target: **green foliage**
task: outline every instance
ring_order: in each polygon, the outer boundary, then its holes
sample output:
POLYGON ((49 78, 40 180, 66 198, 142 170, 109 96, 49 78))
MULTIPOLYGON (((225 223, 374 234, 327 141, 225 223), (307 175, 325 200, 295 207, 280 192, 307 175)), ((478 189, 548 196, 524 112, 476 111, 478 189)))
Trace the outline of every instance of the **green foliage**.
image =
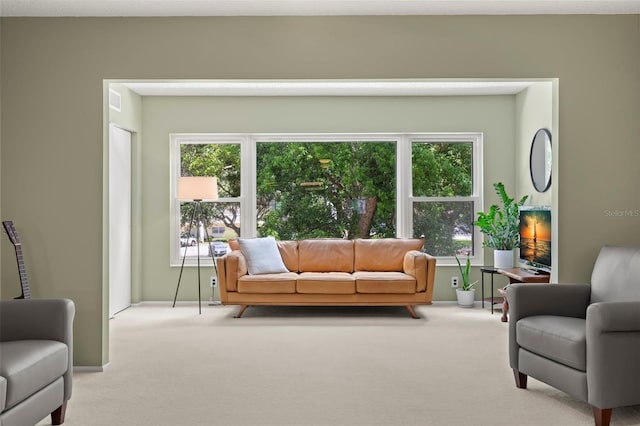
POLYGON ((469 196, 472 192, 472 147, 470 143, 414 143, 412 147, 413 179, 413 196, 438 196, 442 197, 459 196, 469 196))
MULTIPOLYGON (((182 144, 180 148, 181 162, 181 176, 216 176, 218 183, 218 194, 219 198, 228 197, 240 197, 240 145, 236 144, 182 144)), ((239 215, 239 203, 209 202, 202 202, 201 207, 203 220, 206 226, 222 223, 238 235, 241 233, 238 225, 239 215)), ((181 224, 186 227, 190 222, 195 204, 191 203, 182 203, 181 208, 181 224)))
MULTIPOLYGON (((465 143, 413 143, 412 148, 412 190, 414 196, 435 197, 468 196, 472 194, 472 145, 465 143)), ((472 234, 473 203, 464 201, 449 202, 445 201, 416 202, 413 206, 413 228, 415 237, 425 236, 425 251, 435 256, 452 256, 458 253, 472 252, 472 242, 462 245, 454 236, 472 234)))
POLYGON ((479 227, 481 231, 487 237, 483 242, 483 247, 490 247, 500 250, 510 250, 518 247, 519 237, 519 209, 524 203, 528 197, 527 195, 523 196, 518 202, 508 196, 502 183, 498 182, 493 185, 502 203, 502 208, 496 205, 492 205, 487 213, 483 212, 478 212, 478 219, 473 224, 479 227))
POLYGON ((395 143, 339 142, 313 143, 304 142, 257 143, 257 186, 259 235, 271 235, 281 239, 292 239, 346 236, 350 238, 389 237, 395 236, 395 143), (364 206, 364 210, 358 210, 358 201, 364 206))
POLYGON ((466 263, 465 267, 463 268, 458 257, 459 256, 455 256, 461 274, 462 280, 462 285, 461 290, 468 291, 472 289, 477 282, 470 283, 470 271, 471 265, 470 258, 471 257, 467 256, 466 263))
MULTIPOLYGON (((257 219, 259 235, 271 235, 281 239, 293 239, 323 237, 375 238, 396 236, 396 147, 394 142, 261 142, 256 145, 256 169, 257 219), (300 185, 308 182, 316 182, 317 187, 300 185)), ((470 144, 438 143, 413 144, 413 194, 417 196, 466 196, 472 193, 472 152, 470 144)), ((466 251, 471 244, 452 238, 456 235, 472 233, 473 208, 466 202, 426 202, 414 204, 414 233, 426 236, 426 249, 429 253, 448 256, 466 251)), ((240 144, 182 144, 181 149, 181 176, 214 176, 218 178, 219 198, 240 197, 240 144)), ((239 215, 239 202, 202 202, 202 211, 208 226, 223 224, 240 236, 239 215)), ((193 209, 194 203, 184 203, 181 208, 182 224, 188 225, 193 209)))

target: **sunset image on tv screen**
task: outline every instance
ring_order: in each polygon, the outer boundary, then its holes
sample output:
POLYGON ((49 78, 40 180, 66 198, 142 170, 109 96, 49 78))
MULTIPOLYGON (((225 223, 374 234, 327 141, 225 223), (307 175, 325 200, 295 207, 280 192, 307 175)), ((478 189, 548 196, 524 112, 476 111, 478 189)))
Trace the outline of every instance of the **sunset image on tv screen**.
POLYGON ((549 267, 551 266, 551 212, 548 210, 522 210, 520 213, 520 258, 529 262, 549 267))

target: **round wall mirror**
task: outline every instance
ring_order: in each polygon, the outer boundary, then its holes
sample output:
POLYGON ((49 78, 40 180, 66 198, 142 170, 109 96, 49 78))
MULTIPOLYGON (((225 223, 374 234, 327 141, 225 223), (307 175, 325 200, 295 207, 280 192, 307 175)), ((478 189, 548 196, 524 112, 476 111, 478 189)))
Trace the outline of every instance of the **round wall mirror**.
POLYGON ((543 192, 547 191, 551 183, 552 157, 551 134, 547 129, 539 129, 536 133, 531 144, 530 159, 530 174, 534 188, 539 192, 543 192))

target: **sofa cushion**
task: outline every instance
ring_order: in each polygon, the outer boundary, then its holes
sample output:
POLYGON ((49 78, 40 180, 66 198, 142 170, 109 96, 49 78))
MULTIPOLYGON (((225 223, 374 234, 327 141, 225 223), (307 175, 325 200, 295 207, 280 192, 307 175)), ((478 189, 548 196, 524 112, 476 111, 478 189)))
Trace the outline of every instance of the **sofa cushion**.
POLYGON ((276 240, 272 237, 259 238, 238 239, 241 251, 247 262, 248 271, 250 275, 268 274, 289 272, 284 264, 277 245, 276 240))
POLYGON ((416 292, 416 282, 415 278, 400 272, 369 272, 359 271, 353 273, 356 283, 356 291, 359 293, 376 293, 387 294, 400 293, 404 294, 416 292))
POLYGON ((0 375, 6 379, 6 395, 5 408, 8 409, 17 404, 63 375, 68 369, 68 347, 63 342, 48 340, 17 340, 0 342, 0 358, 2 362, 0 366, 0 375))
POLYGON ((299 241, 298 245, 299 255, 299 272, 345 272, 349 273, 353 272, 353 241, 340 239, 310 239, 299 241))
POLYGON ((285 240, 281 241, 277 241, 277 246, 281 255, 283 261, 287 269, 292 272, 298 272, 298 241, 294 240, 285 240))
POLYGON ((298 274, 291 272, 287 272, 285 273, 254 275, 244 275, 238 279, 237 289, 238 293, 296 293, 296 281, 298 274))
POLYGON ((356 239, 354 242, 354 271, 378 271, 382 272, 403 271, 403 262, 406 253, 412 250, 421 250, 424 244, 424 239, 419 239, 384 238, 382 239, 356 239))
POLYGON ((541 315, 528 317, 519 320, 516 324, 517 343, 522 347, 534 353, 581 371, 586 371, 586 320, 581 318, 541 315))
POLYGON ((306 272, 300 274, 297 281, 297 292, 309 294, 353 294, 356 292, 355 279, 352 274, 341 272, 306 272))

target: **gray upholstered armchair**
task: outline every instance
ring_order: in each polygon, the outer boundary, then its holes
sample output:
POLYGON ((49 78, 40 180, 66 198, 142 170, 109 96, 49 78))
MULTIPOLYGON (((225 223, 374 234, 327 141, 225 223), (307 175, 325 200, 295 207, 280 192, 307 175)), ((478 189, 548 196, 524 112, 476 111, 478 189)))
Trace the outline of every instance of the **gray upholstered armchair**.
POLYGON ((73 324, 75 309, 73 302, 67 299, 26 299, 22 300, 0 300, 0 425, 5 426, 21 426, 34 425, 50 414, 54 425, 63 424, 67 402, 71 396, 73 365, 73 324))
POLYGON ((513 284, 507 287, 507 297, 510 305, 509 344, 510 364, 513 370, 517 388, 526 388, 529 375, 592 405, 596 425, 609 425, 613 408, 640 404, 640 247, 606 247, 602 248, 592 272, 591 285, 571 284, 513 284))

